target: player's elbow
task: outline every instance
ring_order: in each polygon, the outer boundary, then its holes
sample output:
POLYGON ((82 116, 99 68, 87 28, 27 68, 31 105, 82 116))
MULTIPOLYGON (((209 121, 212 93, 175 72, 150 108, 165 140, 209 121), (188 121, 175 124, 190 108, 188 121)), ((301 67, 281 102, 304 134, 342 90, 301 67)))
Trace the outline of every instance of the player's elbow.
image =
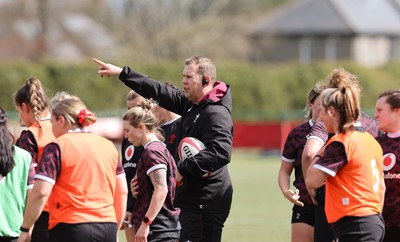
POLYGON ((154 187, 153 196, 155 196, 162 200, 163 199, 165 199, 168 193, 168 188, 165 186, 156 186, 158 187, 154 187))
POLYGON ((302 164, 306 164, 307 165, 311 163, 314 157, 320 150, 323 146, 323 144, 319 141, 315 139, 309 138, 311 139, 308 139, 303 151, 302 156, 302 164))
POLYGON ((302 163, 305 163, 306 161, 307 164, 311 162, 313 158, 316 154, 317 153, 310 150, 304 150, 302 154, 302 163))

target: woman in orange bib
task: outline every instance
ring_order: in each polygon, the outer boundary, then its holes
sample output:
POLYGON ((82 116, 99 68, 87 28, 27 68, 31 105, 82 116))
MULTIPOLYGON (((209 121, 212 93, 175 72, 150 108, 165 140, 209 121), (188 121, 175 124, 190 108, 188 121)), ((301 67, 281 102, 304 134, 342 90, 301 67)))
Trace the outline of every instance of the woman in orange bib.
MULTIPOLYGON (((37 169, 45 145, 54 140, 55 138, 51 130, 50 116, 48 99, 43 87, 39 79, 32 77, 26 80, 25 84, 20 87, 14 95, 14 100, 16 109, 19 115, 20 120, 27 126, 27 129, 23 131, 16 143, 17 146, 26 150, 32 155, 35 169, 37 169)), ((49 213, 48 206, 45 206, 39 218, 36 222, 32 232, 32 242, 48 242, 49 240, 48 224, 49 218, 49 213)))
POLYGON ((121 225, 126 208, 127 185, 124 172, 118 151, 112 142, 100 136, 85 131, 85 127, 96 121, 94 114, 88 110, 78 97, 61 99, 53 103, 51 115, 52 130, 56 138, 55 142, 49 143, 44 149, 35 177, 35 184, 28 199, 19 241, 25 241, 29 236, 26 232, 37 219, 47 200, 49 205, 50 215, 49 223, 50 241, 57 242, 89 242, 93 241, 116 242, 118 229, 121 225))
POLYGON ((332 227, 335 235, 340 242, 367 241, 382 241, 384 234, 384 222, 381 214, 383 206, 385 187, 382 165, 382 150, 379 144, 372 135, 364 131, 358 131, 355 127, 355 123, 360 113, 360 105, 358 92, 351 86, 345 86, 340 88, 329 88, 322 92, 322 103, 319 116, 324 123, 328 132, 335 134, 314 158, 312 163, 308 169, 306 179, 306 185, 311 197, 315 200, 316 191, 325 181, 326 187, 326 193, 325 210, 328 222, 332 227))

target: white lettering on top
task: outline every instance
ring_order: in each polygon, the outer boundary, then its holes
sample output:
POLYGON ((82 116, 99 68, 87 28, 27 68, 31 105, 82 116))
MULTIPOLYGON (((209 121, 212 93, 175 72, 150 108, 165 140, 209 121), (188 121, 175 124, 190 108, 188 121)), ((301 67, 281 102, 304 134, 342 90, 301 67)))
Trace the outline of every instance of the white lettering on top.
POLYGON ((400 174, 398 173, 388 173, 384 174, 384 179, 400 179, 400 174))

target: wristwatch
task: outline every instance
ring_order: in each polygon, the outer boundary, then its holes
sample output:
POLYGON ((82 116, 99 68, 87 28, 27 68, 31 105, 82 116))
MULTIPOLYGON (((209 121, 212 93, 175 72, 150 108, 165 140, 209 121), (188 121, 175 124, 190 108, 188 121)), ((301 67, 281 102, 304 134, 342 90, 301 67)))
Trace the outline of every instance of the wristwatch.
POLYGON ((146 224, 151 225, 152 223, 152 221, 147 217, 145 215, 142 221, 146 224))

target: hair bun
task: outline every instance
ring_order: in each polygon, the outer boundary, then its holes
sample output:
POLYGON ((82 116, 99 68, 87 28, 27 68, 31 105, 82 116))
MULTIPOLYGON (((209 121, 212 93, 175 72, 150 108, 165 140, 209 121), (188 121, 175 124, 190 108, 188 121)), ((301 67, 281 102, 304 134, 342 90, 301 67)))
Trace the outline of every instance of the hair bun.
POLYGON ((94 113, 87 109, 82 109, 77 116, 78 122, 80 124, 84 127, 88 126, 96 122, 96 118, 94 113))
POLYGON ((147 99, 143 100, 140 104, 137 105, 140 107, 145 110, 150 111, 152 111, 156 105, 156 102, 151 99, 147 99))

